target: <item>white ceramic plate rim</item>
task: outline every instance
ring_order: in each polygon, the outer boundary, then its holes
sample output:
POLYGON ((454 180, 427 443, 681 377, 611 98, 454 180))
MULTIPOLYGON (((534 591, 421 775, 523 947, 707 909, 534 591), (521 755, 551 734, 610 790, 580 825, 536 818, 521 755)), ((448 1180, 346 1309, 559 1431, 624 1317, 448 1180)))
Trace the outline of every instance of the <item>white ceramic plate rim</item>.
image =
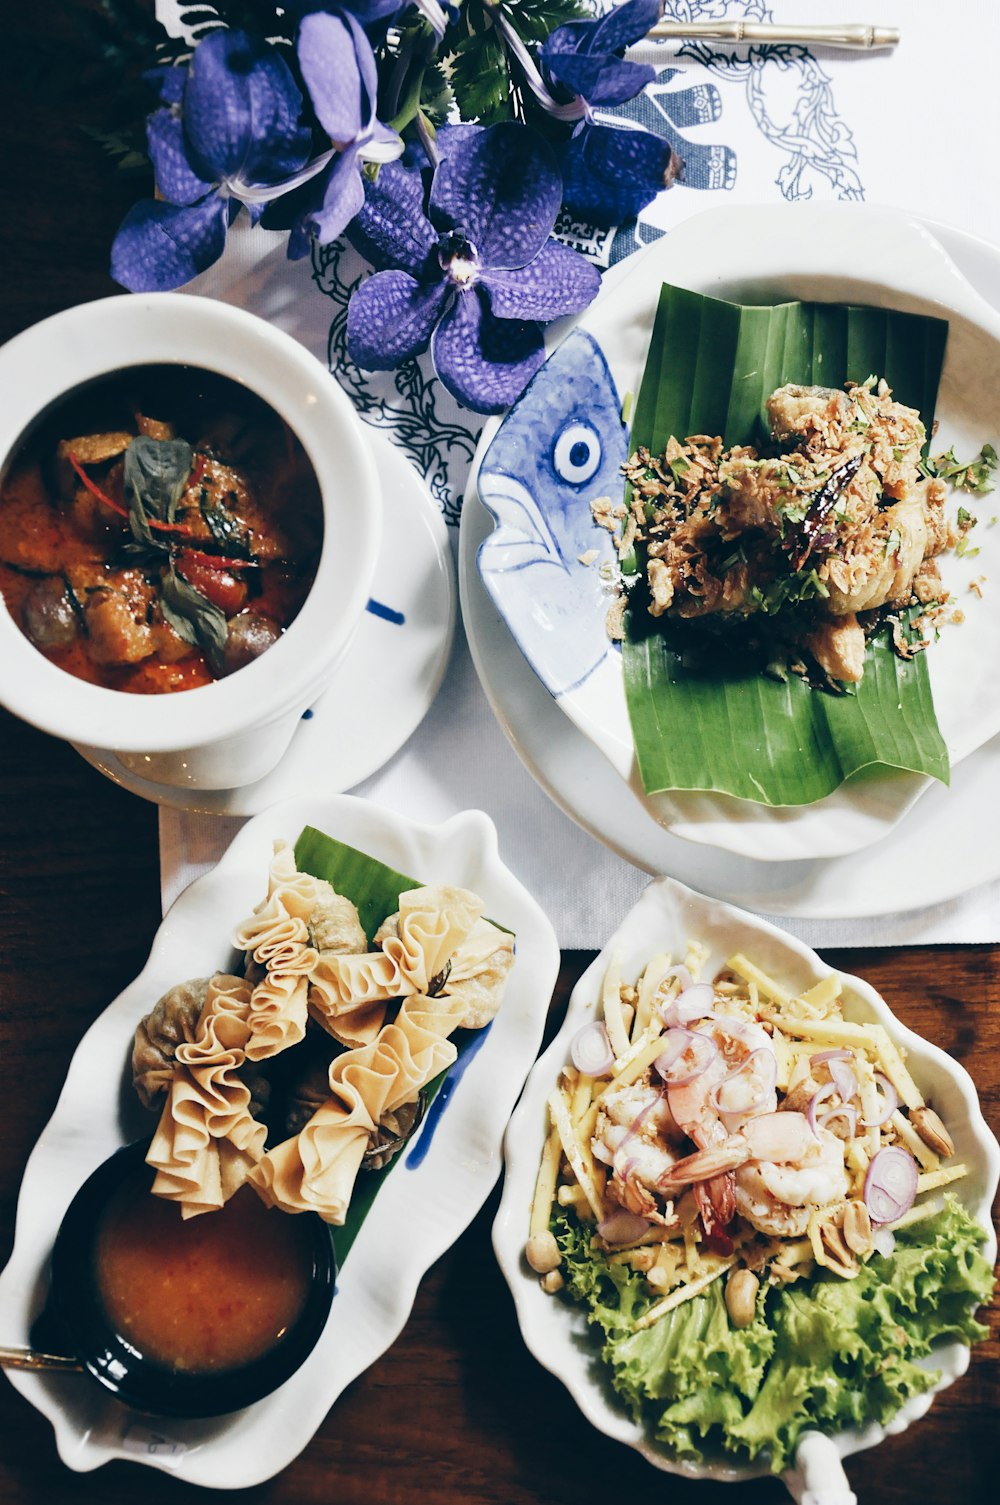
MULTIPOLYGON (((843 296, 845 282, 856 299, 952 316, 956 331, 974 327, 992 341, 1000 362, 1000 316, 977 294, 921 222, 900 212, 864 205, 820 204, 727 206, 703 212, 612 270, 599 296, 578 322, 600 342, 622 391, 638 386, 656 291, 665 279, 716 296, 843 296), (862 278, 845 279, 842 268, 851 262, 860 235, 871 249, 862 278)), ((610 654, 593 676, 557 700, 561 708, 600 749, 658 822, 676 835, 766 862, 845 855, 885 836, 931 782, 915 775, 891 774, 848 784, 813 806, 774 810, 719 795, 677 792, 646 796, 638 780, 618 658, 610 654)), ((941 719, 954 765, 1000 727, 1000 697, 991 723, 967 716, 960 737, 941 719)), ((941 689, 956 679, 944 655, 955 650, 945 641, 931 661, 932 681, 941 689)), ((474 475, 501 420, 493 420, 483 430, 473 468, 474 475)), ((954 379, 955 357, 949 354, 942 383, 943 399, 954 379)), ((944 400, 942 443, 950 442, 950 413, 944 400)), ((987 553, 992 543, 983 529, 977 540, 987 553)))
MULTIPOLYGON (((711 1461, 700 1467, 674 1460, 633 1422, 608 1385, 594 1381, 593 1343, 586 1340, 587 1324, 581 1311, 545 1295, 523 1258, 529 1210, 546 1130, 545 1103, 568 1056, 569 1039, 584 1022, 594 1017, 601 981, 612 954, 621 962, 623 978, 633 976, 655 950, 682 954, 689 938, 705 939, 713 949, 704 975, 713 976, 727 956, 738 950, 798 992, 833 971, 809 948, 763 920, 699 894, 670 878, 654 880, 573 990, 564 1025, 531 1072, 505 1137, 505 1181, 493 1234, 495 1252, 512 1293, 524 1340, 535 1357, 564 1383, 590 1423, 607 1435, 636 1449, 657 1467, 689 1477, 733 1481, 767 1473, 766 1467, 711 1461)), ((842 973, 847 1017, 879 1021, 907 1053, 908 1067, 955 1132, 956 1156, 970 1165, 970 1177, 952 1188, 988 1233, 984 1251, 992 1263, 996 1258, 997 1244, 990 1217, 1000 1175, 1000 1148, 982 1116, 974 1083, 960 1063, 901 1024, 869 983, 842 973)), ((952 1342, 937 1349, 927 1367, 941 1368, 941 1379, 933 1392, 910 1401, 887 1425, 847 1430, 831 1438, 841 1457, 877 1444, 885 1435, 900 1433, 927 1410, 933 1397, 966 1370, 969 1346, 952 1342)))
POLYGON ((342 796, 306 796, 277 805, 244 826, 217 867, 182 893, 158 930, 146 968, 90 1028, 76 1052, 56 1109, 29 1159, 20 1195, 14 1249, 0 1282, 6 1341, 23 1344, 41 1301, 42 1273, 62 1212, 89 1173, 124 1140, 120 1104, 124 1066, 135 1025, 162 992, 181 977, 202 975, 228 963, 230 931, 265 893, 267 865, 274 838, 293 839, 309 823, 426 881, 460 883, 479 893, 492 917, 516 932, 516 956, 503 1007, 453 1093, 420 1166, 397 1165, 374 1204, 339 1278, 330 1320, 314 1352, 290 1381, 254 1407, 215 1422, 156 1423, 168 1444, 145 1452, 143 1419, 125 1436, 128 1413, 84 1377, 8 1372, 12 1384, 53 1423, 60 1457, 72 1470, 88 1471, 114 1458, 128 1458, 170 1471, 192 1484, 231 1489, 256 1485, 284 1468, 306 1445, 341 1391, 391 1344, 404 1325, 422 1275, 473 1219, 500 1173, 502 1133, 541 1039, 548 1002, 558 973, 559 953, 553 929, 536 903, 499 860, 494 826, 481 811, 465 811, 436 827, 420 825, 370 802, 342 796))

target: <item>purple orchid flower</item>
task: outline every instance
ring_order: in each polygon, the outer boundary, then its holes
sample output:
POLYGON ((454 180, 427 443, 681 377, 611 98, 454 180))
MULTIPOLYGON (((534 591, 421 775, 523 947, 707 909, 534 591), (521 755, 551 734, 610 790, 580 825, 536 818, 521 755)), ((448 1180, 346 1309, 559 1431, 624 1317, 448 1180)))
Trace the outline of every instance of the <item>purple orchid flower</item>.
POLYGON ((411 3, 419 9, 439 36, 443 35, 448 19, 445 8, 435 0, 336 0, 332 3, 325 3, 321 0, 286 0, 284 7, 286 13, 299 17, 320 11, 350 13, 366 28, 372 28, 380 22, 388 21, 411 3))
POLYGON ((625 61, 622 55, 627 47, 644 37, 661 16, 662 0, 628 0, 596 20, 571 22, 553 31, 538 53, 543 79, 550 89, 569 91, 575 98, 580 120, 563 152, 564 190, 567 208, 610 224, 633 218, 677 177, 680 165, 668 142, 643 130, 602 125, 593 118, 594 108, 620 105, 633 98, 657 76, 652 66, 625 61))
POLYGON ((275 47, 242 31, 226 29, 213 32, 198 45, 186 70, 171 67, 160 74, 163 105, 148 121, 149 150, 161 199, 141 201, 128 212, 112 246, 111 275, 132 291, 157 291, 177 287, 214 263, 223 252, 227 230, 244 202, 255 218, 275 188, 294 181, 310 159, 310 130, 302 121, 303 99, 287 64, 275 47))
POLYGON ((317 117, 335 147, 310 191, 307 205, 294 222, 287 249, 291 260, 307 255, 311 236, 324 245, 338 238, 363 205, 365 196, 360 170, 364 161, 388 162, 402 154, 403 144, 398 136, 376 118, 377 73, 373 50, 361 23, 349 11, 318 9, 305 14, 300 24, 296 43, 299 65, 317 117))
POLYGON ((600 283, 599 273, 581 255, 549 238, 563 197, 560 175, 547 145, 530 128, 512 121, 485 128, 470 125, 445 128, 438 133, 439 158, 426 207, 423 177, 394 163, 382 168, 376 182, 366 184, 365 204, 352 225, 351 239, 380 269, 353 292, 348 311, 347 340, 350 357, 364 369, 391 369, 429 347, 442 384, 462 403, 480 412, 500 412, 518 396, 544 359, 542 325, 560 316, 580 311, 594 298, 600 283))

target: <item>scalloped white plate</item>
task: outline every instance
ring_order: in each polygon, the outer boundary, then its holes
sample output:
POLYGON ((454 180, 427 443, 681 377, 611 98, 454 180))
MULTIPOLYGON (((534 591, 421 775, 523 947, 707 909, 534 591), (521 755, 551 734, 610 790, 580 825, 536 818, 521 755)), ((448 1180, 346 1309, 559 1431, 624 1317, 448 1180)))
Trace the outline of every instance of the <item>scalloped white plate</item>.
MULTIPOLYGON (((638 388, 660 285, 664 280, 714 296, 748 303, 798 298, 858 302, 932 314, 949 319, 949 339, 939 396, 936 446, 976 454, 982 442, 1000 437, 1000 316, 971 286, 929 230, 917 220, 895 210, 844 203, 799 203, 761 206, 725 206, 698 214, 615 269, 578 323, 598 340, 621 394, 638 388)), ((676 835, 762 861, 839 856, 863 848, 888 833, 929 785, 930 779, 900 772, 861 776, 812 806, 775 809, 713 793, 644 794, 638 777, 618 654, 609 651, 596 669, 557 698, 557 704, 605 756, 657 822, 676 835)), ((987 599, 979 602, 967 590, 973 575, 996 576, 1000 563, 1000 530, 981 528, 974 538, 982 553, 975 561, 946 557, 941 572, 969 618, 963 628, 947 630, 928 656, 939 723, 954 766, 1000 730, 1000 699, 992 666, 1000 652, 1000 616, 987 599)), ((495 421, 485 427, 477 451, 474 475, 499 426, 495 421)), ((558 415, 548 413, 558 442, 558 415)))
POLYGON ((232 1489, 256 1485, 284 1468, 307 1444, 340 1393, 396 1339, 408 1316, 421 1277, 473 1219, 499 1175, 503 1130, 538 1047, 560 959, 555 935, 541 909, 499 860, 494 825, 479 811, 463 812, 439 827, 424 826, 351 796, 303 797, 275 806, 245 825, 217 867, 186 890, 163 919, 144 971, 93 1024, 76 1051, 56 1109, 29 1159, 19 1198, 14 1251, 0 1279, 3 1342, 24 1345, 44 1298, 47 1260, 62 1215, 82 1181, 113 1151, 151 1125, 134 1098, 126 1071, 135 1026, 160 995, 177 980, 229 967, 231 930, 263 897, 273 839, 294 840, 308 823, 425 882, 453 882, 478 892, 490 916, 516 934, 516 956, 502 1008, 434 1124, 427 1154, 409 1162, 405 1151, 381 1189, 340 1274, 330 1319, 318 1345, 299 1371, 274 1394, 248 1409, 214 1421, 153 1423, 128 1411, 84 1376, 7 1372, 9 1381, 52 1422, 61 1459, 75 1471, 89 1471, 114 1458, 129 1458, 173 1473, 193 1484, 232 1489))
MULTIPOLYGON (((765 1466, 737 1467, 730 1461, 711 1461, 701 1468, 677 1461, 633 1422, 609 1385, 598 1378, 594 1345, 583 1310, 546 1295, 523 1259, 529 1210, 546 1130, 546 1100, 568 1055, 570 1037, 596 1012, 601 982, 611 954, 617 952, 624 977, 635 976, 655 950, 683 954, 690 937, 702 940, 711 948, 704 975, 713 976, 732 953, 740 949, 761 967, 799 992, 832 971, 812 950, 762 920, 698 894, 670 878, 653 881, 573 991, 564 1026, 531 1073, 505 1137, 505 1185, 493 1232, 494 1248, 513 1295, 523 1337, 536 1358, 563 1381, 589 1421, 605 1434, 638 1450, 656 1467, 690 1477, 734 1481, 767 1473, 765 1466)), ((851 1019, 880 1021, 906 1053, 910 1072, 954 1133, 957 1157, 970 1166, 970 1176, 952 1188, 988 1233, 985 1252, 993 1262, 998 1249, 990 1215, 1000 1176, 1000 1147, 983 1119, 972 1079, 955 1060, 902 1025, 870 984, 844 973, 845 1013, 851 1019)), ((877 1444, 888 1433, 900 1433, 927 1410, 933 1396, 963 1374, 969 1362, 968 1346, 954 1342, 940 1346, 926 1365, 942 1372, 934 1393, 915 1398, 885 1427, 847 1430, 830 1439, 841 1457, 877 1444)), ((790 1489, 802 1484, 788 1477, 790 1489)))

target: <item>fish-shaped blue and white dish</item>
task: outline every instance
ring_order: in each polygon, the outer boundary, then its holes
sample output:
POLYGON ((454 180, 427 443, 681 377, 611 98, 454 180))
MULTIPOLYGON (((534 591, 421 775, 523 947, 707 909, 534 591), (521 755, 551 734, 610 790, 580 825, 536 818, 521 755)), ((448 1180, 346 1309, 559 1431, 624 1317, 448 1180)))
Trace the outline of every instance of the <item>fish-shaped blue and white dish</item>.
MULTIPOLYGON (((476 562, 481 582, 534 673, 575 725, 595 743, 657 822, 679 836, 765 861, 829 858, 860 850, 886 835, 928 787, 929 779, 902 772, 854 779, 811 807, 772 808, 713 793, 678 791, 646 795, 637 774, 619 654, 606 632, 617 564, 611 534, 595 520, 593 504, 606 496, 615 507, 623 500, 622 463, 629 447, 621 402, 639 386, 660 287, 666 281, 711 296, 758 304, 801 298, 870 304, 949 316, 951 330, 939 397, 937 445, 973 455, 997 427, 990 394, 1000 385, 1000 317, 973 289, 926 227, 896 211, 842 203, 798 203, 774 206, 733 206, 701 213, 609 271, 597 299, 558 344, 509 413, 484 428, 465 503, 474 507, 476 494, 496 523, 479 547, 476 562)), ((951 555, 941 571, 969 621, 936 644, 930 669, 938 719, 953 765, 1000 730, 1000 689, 983 681, 984 666, 1000 654, 1000 615, 969 592, 969 575, 1000 567, 1000 539, 984 531, 976 572, 951 555)))
POLYGON ((621 491, 621 467, 626 458, 626 438, 619 395, 602 349, 590 332, 577 328, 559 346, 509 412, 483 458, 478 481, 479 496, 498 524, 479 550, 477 562, 482 581, 529 662, 555 698, 579 686, 599 667, 611 647, 604 624, 615 552, 609 531, 595 527, 591 500, 621 491))

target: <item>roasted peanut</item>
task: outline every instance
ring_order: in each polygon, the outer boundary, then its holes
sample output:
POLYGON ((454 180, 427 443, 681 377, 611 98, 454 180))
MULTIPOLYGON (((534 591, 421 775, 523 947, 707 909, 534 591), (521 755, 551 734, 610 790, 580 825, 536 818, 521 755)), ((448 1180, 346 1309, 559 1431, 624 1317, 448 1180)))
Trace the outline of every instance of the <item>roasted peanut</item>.
POLYGON ((746 1328, 754 1320, 759 1283, 758 1278, 749 1269, 741 1268, 732 1272, 727 1281, 725 1293, 726 1304, 732 1324, 737 1328, 746 1328))
POLYGON ((948 1158, 955 1154, 955 1145, 939 1116, 929 1107, 923 1106, 910 1110, 910 1120, 917 1132, 928 1147, 943 1158, 948 1158))
POLYGON ((525 1250, 525 1256, 532 1269, 541 1275, 546 1275, 555 1270, 561 1262, 561 1254, 557 1243, 552 1233, 546 1229, 534 1234, 528 1239, 525 1250))
POLYGON ((870 1217, 865 1202, 858 1200, 851 1200, 845 1209, 843 1221, 843 1238, 848 1248, 855 1254, 862 1255, 868 1252, 872 1246, 872 1230, 870 1217))
POLYGON ((554 1294, 563 1288, 564 1284, 564 1280, 562 1274, 557 1270, 552 1270, 543 1276, 540 1282, 541 1288, 548 1294, 554 1294))

